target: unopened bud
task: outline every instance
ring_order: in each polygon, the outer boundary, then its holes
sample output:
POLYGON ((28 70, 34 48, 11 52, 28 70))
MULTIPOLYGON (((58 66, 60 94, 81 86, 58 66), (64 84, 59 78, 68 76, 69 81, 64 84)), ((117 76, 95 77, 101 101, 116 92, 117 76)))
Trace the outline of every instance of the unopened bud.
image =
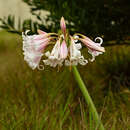
POLYGON ((65 22, 64 17, 62 17, 60 23, 61 29, 65 36, 66 32, 66 26, 65 22))

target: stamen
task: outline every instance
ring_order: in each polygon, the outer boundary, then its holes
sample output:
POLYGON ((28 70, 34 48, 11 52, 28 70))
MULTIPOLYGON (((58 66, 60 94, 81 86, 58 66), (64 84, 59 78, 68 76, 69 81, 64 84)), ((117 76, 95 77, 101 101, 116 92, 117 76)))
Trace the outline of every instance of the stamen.
POLYGON ((95 43, 96 41, 96 40, 100 40, 101 41, 97 44, 101 45, 103 43, 103 39, 101 37, 97 37, 96 39, 95 37, 95 43))
POLYGON ((39 65, 37 66, 38 70, 44 70, 44 65, 39 65))
MULTIPOLYGON (((75 33, 73 36, 73 37, 78 36, 83 37, 81 38, 86 38, 86 36, 82 34, 78 33, 75 33)), ((79 39, 79 38, 78 37, 78 39, 79 39)))

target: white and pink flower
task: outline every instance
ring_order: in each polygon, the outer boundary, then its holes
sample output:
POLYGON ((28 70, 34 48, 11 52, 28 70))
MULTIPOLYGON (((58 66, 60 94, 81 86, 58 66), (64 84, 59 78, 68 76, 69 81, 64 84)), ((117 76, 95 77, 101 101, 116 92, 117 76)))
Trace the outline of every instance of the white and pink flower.
POLYGON ((46 47, 47 46, 49 42, 49 37, 48 39, 46 34, 40 35, 33 35, 29 36, 27 35, 28 31, 26 31, 24 35, 24 33, 22 33, 23 43, 23 49, 24 53, 23 51, 24 56, 24 60, 28 63, 31 68, 34 69, 37 67, 38 67, 39 64, 42 56, 43 56, 43 52, 46 47))
POLYGON ((63 64, 61 63, 65 60, 63 59, 61 59, 60 55, 61 51, 60 40, 57 40, 56 45, 55 43, 53 50, 52 48, 51 54, 48 50, 45 54, 45 56, 49 59, 43 60, 43 61, 45 65, 50 65, 52 67, 56 67, 57 65, 62 66, 63 64))
POLYGON ((92 62, 96 59, 94 58, 100 54, 104 54, 102 53, 106 51, 105 50, 103 46, 102 48, 101 45, 103 42, 102 38, 98 37, 94 40, 96 41, 98 38, 100 41, 100 43, 97 43, 93 41, 87 37, 83 38, 80 38, 79 40, 84 43, 87 47, 88 48, 88 52, 92 55, 92 59, 90 61, 92 62))
POLYGON ((69 48, 70 56, 69 60, 66 60, 65 63, 67 66, 78 65, 78 63, 82 65, 85 65, 89 62, 85 59, 84 58, 81 54, 80 50, 81 48, 81 44, 79 43, 76 44, 73 38, 71 36, 71 43, 69 48))
POLYGON ((54 49, 53 47, 51 54, 49 51, 44 54, 49 58, 47 60, 43 60, 43 61, 46 65, 50 65, 52 67, 56 67, 57 65, 62 66, 64 61, 67 57, 68 51, 67 46, 64 40, 61 44, 60 42, 60 38, 59 41, 58 39, 54 47, 54 49))
POLYGON ((78 33, 73 36, 69 35, 66 30, 66 26, 64 18, 62 16, 60 23, 62 33, 61 34, 51 33, 47 33, 43 31, 39 30, 37 35, 27 35, 28 31, 27 31, 24 33, 22 33, 23 41, 23 49, 24 59, 29 65, 32 69, 39 68, 40 65, 39 64, 43 55, 44 55, 43 59, 43 63, 52 67, 61 66, 64 64, 67 66, 78 65, 78 64, 82 65, 86 65, 88 62, 88 60, 84 58, 83 54, 82 56, 80 49, 81 51, 82 45, 80 44, 83 43, 88 49, 88 54, 89 52, 92 56, 91 62, 95 60, 95 57, 99 55, 99 54, 103 54, 105 51, 104 47, 101 47, 102 42, 103 42, 102 38, 98 37, 94 40, 100 40, 100 42, 98 43, 93 41, 87 37, 83 35, 78 33), (49 49, 46 53, 45 49, 49 46, 47 45, 53 45, 53 47, 51 51, 49 49), (77 43, 80 41, 81 43, 77 43))

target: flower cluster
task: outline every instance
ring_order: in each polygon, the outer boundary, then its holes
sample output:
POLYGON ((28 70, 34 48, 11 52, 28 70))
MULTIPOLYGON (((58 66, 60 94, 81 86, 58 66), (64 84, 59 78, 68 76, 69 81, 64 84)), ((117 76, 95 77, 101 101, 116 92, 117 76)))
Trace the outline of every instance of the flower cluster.
POLYGON ((26 33, 22 33, 23 41, 24 60, 27 62, 32 69, 39 68, 40 70, 40 66, 47 65, 51 66, 52 67, 60 66, 64 65, 69 66, 81 64, 82 65, 86 65, 88 62, 88 60, 84 58, 83 54, 82 56, 80 49, 82 48, 81 42, 82 43, 88 48, 88 54, 89 52, 92 56, 92 59, 90 59, 91 62, 95 60, 95 57, 104 52, 106 52, 105 51, 104 47, 101 47, 102 42, 103 42, 102 38, 98 37, 95 39, 95 42, 90 39, 87 37, 79 33, 77 33, 72 36, 67 33, 65 21, 63 17, 62 16, 60 23, 62 33, 61 34, 51 33, 47 33, 43 31, 39 30, 37 35, 27 35, 28 33, 28 31, 24 32, 26 33), (46 48, 49 46, 53 46, 53 47, 50 53, 50 51, 46 51, 46 48), (44 58, 42 61, 43 65, 39 65, 42 57, 44 58), (97 43, 96 42, 97 39, 101 42, 97 43))

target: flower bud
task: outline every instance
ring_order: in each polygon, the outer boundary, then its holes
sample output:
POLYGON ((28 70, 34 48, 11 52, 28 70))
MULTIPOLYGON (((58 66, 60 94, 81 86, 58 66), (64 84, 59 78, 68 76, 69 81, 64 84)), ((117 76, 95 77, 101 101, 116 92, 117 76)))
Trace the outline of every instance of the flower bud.
POLYGON ((61 29, 64 35, 66 34, 66 26, 65 22, 64 17, 62 17, 60 23, 61 29))

